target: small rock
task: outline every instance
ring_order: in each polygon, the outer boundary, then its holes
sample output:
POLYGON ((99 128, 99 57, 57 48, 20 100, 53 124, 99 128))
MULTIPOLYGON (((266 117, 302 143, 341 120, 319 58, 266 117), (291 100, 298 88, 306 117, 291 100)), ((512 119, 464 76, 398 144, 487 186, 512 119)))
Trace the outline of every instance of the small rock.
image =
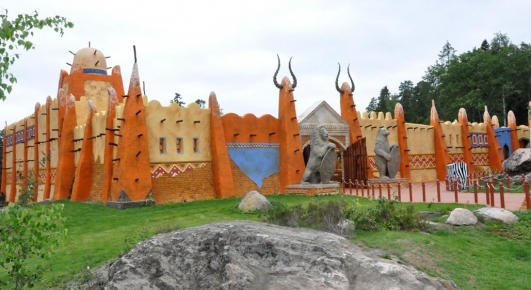
POLYGON ((239 204, 238 208, 241 210, 246 211, 259 210, 263 210, 268 209, 271 205, 271 203, 262 195, 259 192, 255 191, 250 191, 243 197, 239 204))
POLYGON ((446 222, 447 224, 456 225, 473 225, 477 224, 477 217, 469 210, 461 208, 455 208, 450 214, 446 222))
POLYGON ((473 212, 479 214, 486 218, 494 220, 501 222, 505 224, 510 224, 518 222, 518 218, 515 214, 510 211, 500 208, 484 207, 473 212))

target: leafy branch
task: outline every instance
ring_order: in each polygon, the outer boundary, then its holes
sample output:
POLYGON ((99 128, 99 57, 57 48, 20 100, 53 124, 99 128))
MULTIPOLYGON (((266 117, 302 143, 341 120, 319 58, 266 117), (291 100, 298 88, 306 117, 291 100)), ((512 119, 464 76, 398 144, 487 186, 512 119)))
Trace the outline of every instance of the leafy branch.
POLYGON ((34 35, 33 29, 42 29, 46 27, 52 28, 63 37, 65 28, 71 28, 75 25, 71 22, 68 22, 66 18, 59 16, 49 17, 41 19, 37 11, 32 14, 20 14, 13 20, 8 20, 8 9, 0 10, 0 19, 1 23, 0 32, 0 99, 5 100, 7 94, 11 93, 13 84, 17 82, 16 77, 8 71, 10 66, 14 64, 15 60, 20 58, 19 53, 13 53, 14 50, 19 49, 27 51, 36 47, 28 38, 34 35))

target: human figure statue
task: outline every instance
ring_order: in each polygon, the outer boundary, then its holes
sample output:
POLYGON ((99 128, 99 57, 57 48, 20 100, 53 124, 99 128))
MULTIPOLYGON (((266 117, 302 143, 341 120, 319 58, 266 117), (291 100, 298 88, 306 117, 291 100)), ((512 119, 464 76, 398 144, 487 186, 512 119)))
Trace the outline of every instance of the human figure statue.
POLYGON ((400 163, 400 153, 398 145, 394 144, 390 146, 388 140, 389 131, 384 128, 380 128, 377 134, 375 148, 374 146, 375 158, 375 162, 379 172, 380 179, 393 179, 398 172, 400 163))
POLYGON ((328 134, 324 126, 317 126, 312 131, 310 142, 310 154, 301 183, 304 184, 328 184, 335 170, 337 157, 335 150, 336 145, 332 143, 328 143, 328 134))

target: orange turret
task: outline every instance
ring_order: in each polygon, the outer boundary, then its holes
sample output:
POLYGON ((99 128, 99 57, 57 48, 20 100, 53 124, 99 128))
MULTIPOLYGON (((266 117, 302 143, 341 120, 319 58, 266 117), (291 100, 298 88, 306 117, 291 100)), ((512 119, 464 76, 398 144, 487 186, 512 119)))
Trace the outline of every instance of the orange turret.
POLYGON ((96 109, 92 101, 90 99, 88 102, 89 111, 85 127, 84 134, 81 146, 80 156, 75 173, 75 179, 72 190, 71 201, 86 201, 89 197, 92 183, 94 166, 93 147, 93 142, 92 138, 93 132, 93 118, 96 113, 96 109))
POLYGON ((212 91, 209 97, 210 119, 211 139, 212 164, 213 168, 214 184, 217 197, 222 198, 233 196, 235 191, 233 176, 230 164, 230 158, 227 149, 224 130, 221 118, 221 114, 215 93, 212 91))
POLYGON ((305 167, 301 141, 295 105, 295 100, 293 96, 293 92, 297 85, 297 81, 291 69, 291 60, 290 58, 289 69, 294 81, 292 85, 287 77, 284 77, 280 85, 277 83, 276 78, 280 65, 280 59, 278 62, 278 67, 274 77, 274 82, 279 90, 279 112, 280 129, 279 136, 280 150, 279 154, 280 158, 280 191, 284 194, 286 187, 290 184, 298 184, 301 182, 305 167))
MULTIPOLYGON (((349 71, 349 67, 347 67, 347 73, 351 82, 351 86, 344 82, 339 89, 338 80, 341 69, 340 64, 339 66, 338 74, 336 78, 336 89, 340 94, 340 103, 341 117, 349 124, 350 130, 349 134, 350 142, 347 146, 355 142, 363 137, 361 132, 360 125, 357 112, 356 107, 353 96, 353 93, 355 89, 355 86, 349 71)), ((372 170, 369 166, 367 169, 367 174, 368 178, 375 178, 372 170)), ((369 159, 367 156, 367 164, 369 164, 369 159)))
POLYGON ((130 80, 127 98, 125 102, 122 118, 119 118, 120 124, 120 141, 117 148, 117 157, 114 159, 113 178, 111 189, 111 198, 112 202, 108 202, 107 205, 120 208, 127 207, 126 203, 144 201, 151 198, 152 188, 146 121, 146 116, 140 83, 137 63, 135 62, 130 80))
POLYGON ((403 107, 399 102, 395 106, 395 110, 394 114, 397 122, 397 131, 398 143, 400 151, 400 174, 401 178, 405 178, 409 179, 411 178, 409 164, 409 152, 407 138, 407 133, 405 125, 405 119, 403 107))
POLYGON ((493 127, 492 120, 489 114, 486 105, 485 110, 483 117, 484 123, 485 124, 488 141, 489 165, 492 170, 502 171, 502 166, 501 149, 497 140, 494 128, 493 127))
POLYGON ((430 120, 430 125, 433 126, 434 132, 435 161, 436 165, 437 179, 440 180, 445 180, 447 173, 447 165, 450 164, 450 160, 445 140, 445 136, 442 130, 440 123, 439 117, 436 110, 434 101, 432 99, 432 104, 430 120))
POLYGON ((509 111, 507 119, 508 119, 508 126, 510 129, 510 133, 512 152, 514 152, 520 148, 517 131, 516 120, 513 111, 509 111))
POLYGON ((468 124, 468 120, 465 108, 460 108, 458 115, 458 121, 460 125, 461 129, 461 138, 463 146, 463 151, 464 161, 467 165, 468 172, 471 173, 474 171, 473 162, 472 149, 468 124))
POLYGON ((71 95, 68 97, 61 93, 61 99, 59 100, 60 106, 59 112, 64 111, 64 119, 59 140, 59 149, 57 169, 57 175, 55 182, 53 200, 66 199, 69 197, 70 191, 74 180, 75 172, 75 166, 74 143, 72 142, 74 138, 74 129, 76 125, 75 96, 71 95))

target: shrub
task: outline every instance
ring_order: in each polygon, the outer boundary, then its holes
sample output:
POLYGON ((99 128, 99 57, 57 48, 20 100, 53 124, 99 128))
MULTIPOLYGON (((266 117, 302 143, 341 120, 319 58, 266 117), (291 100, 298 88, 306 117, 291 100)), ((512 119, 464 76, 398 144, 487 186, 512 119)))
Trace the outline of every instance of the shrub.
MULTIPOLYGON (((59 204, 35 205, 31 207, 25 207, 18 204, 10 204, 0 215, 0 253, 0 266, 7 269, 14 289, 21 289, 26 286, 33 287, 41 274, 45 269, 42 265, 32 266, 29 262, 30 259, 37 258, 45 259, 49 258, 52 253, 66 235, 67 231, 64 227, 64 218, 60 217, 63 205, 59 204)), ((3 284, 7 284, 7 281, 2 281, 3 284)))
POLYGON ((349 223, 345 216, 349 209, 348 203, 343 198, 339 201, 330 201, 326 203, 320 202, 314 203, 310 203, 306 209, 300 205, 290 206, 292 207, 278 206, 274 207, 264 212, 261 216, 262 221, 279 225, 293 227, 304 227, 317 229, 349 237, 354 234, 354 227, 353 223, 349 223))
POLYGON ((365 209, 366 208, 359 208, 348 216, 351 219, 355 222, 357 229, 366 230, 423 230, 427 229, 426 219, 415 211, 413 205, 408 205, 404 207, 397 206, 400 202, 396 200, 389 200, 381 196, 376 202, 376 206, 365 209))

